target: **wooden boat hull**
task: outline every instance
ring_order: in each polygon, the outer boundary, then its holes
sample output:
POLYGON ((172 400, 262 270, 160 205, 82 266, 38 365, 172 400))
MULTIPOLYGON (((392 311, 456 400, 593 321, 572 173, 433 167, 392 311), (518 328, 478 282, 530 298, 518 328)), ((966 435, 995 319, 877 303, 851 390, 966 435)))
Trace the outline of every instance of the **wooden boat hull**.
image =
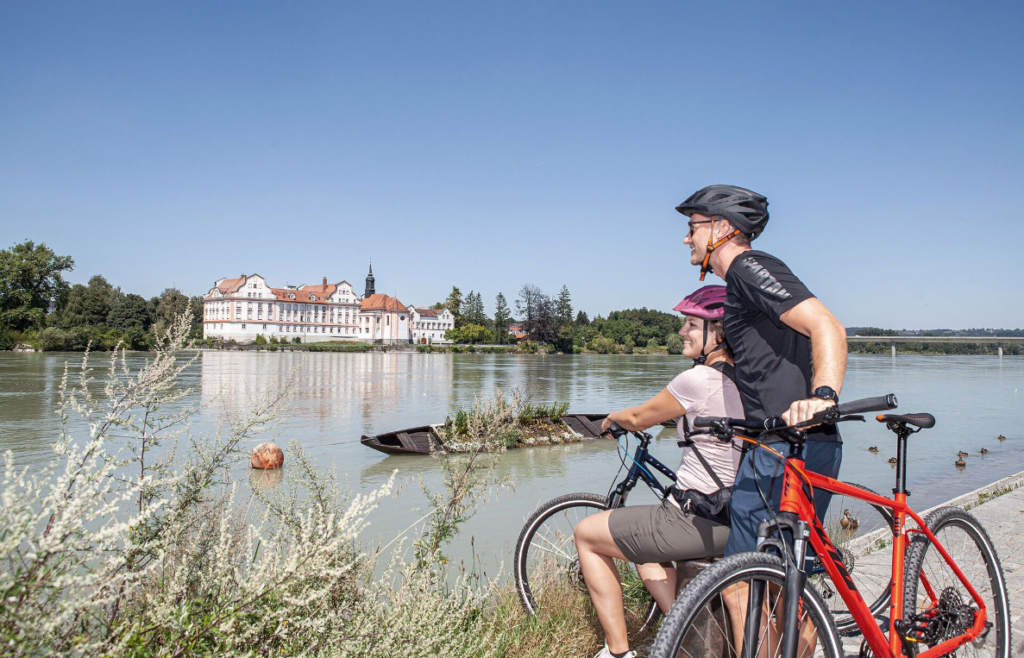
MULTIPOLYGON (((434 427, 429 425, 374 435, 363 435, 360 440, 363 445, 387 454, 397 455, 418 454, 430 454, 432 447, 434 452, 444 452, 443 445, 434 427)), ((599 436, 601 423, 607 414, 567 414, 561 418, 563 423, 586 440, 594 439, 599 436)))

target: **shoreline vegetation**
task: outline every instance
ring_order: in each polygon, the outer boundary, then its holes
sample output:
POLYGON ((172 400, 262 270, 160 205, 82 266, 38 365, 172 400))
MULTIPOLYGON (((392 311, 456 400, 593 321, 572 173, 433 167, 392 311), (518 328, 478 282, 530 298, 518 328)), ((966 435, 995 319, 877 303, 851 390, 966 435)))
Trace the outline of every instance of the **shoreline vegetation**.
POLYGON ((583 592, 568 588, 542 617, 526 616, 508 573, 486 574, 474 564, 453 563, 445 553, 453 541, 473 541, 458 535, 462 525, 512 482, 495 468, 515 425, 551 420, 563 407, 535 408, 523 396, 508 402, 500 392, 478 399, 473 410, 451 424, 453 434, 474 439, 467 453, 435 455, 444 483, 435 490, 420 483, 427 508, 418 521, 381 546, 363 537, 382 499, 405 495, 413 481, 394 474, 378 491, 354 497, 339 484, 332 468, 323 472, 295 441, 289 444, 284 486, 265 486, 250 478, 233 479, 231 471, 288 410, 291 385, 263 392, 243 415, 230 412, 216 430, 197 433, 190 424, 200 410, 177 383, 199 354, 189 351, 189 318, 183 314, 155 342, 152 358, 138 368, 131 367, 122 349, 103 356, 85 352, 80 374, 63 373, 59 398, 62 429, 54 439, 55 456, 43 469, 18 466, 11 450, 4 453, 0 486, 0 597, 0 640, 7 656, 129 656, 136 658, 194 656, 286 656, 390 658, 395 655, 443 655, 451 658, 585 656, 599 650, 603 635, 583 592))
MULTIPOLYGON (((27 241, 0 251, 0 350, 31 351, 112 351, 117 347, 135 351, 152 351, 175 317, 186 315, 189 320, 188 336, 198 347, 217 349, 264 349, 268 351, 356 352, 406 350, 429 353, 596 354, 683 354, 683 340, 678 334, 683 319, 677 314, 643 308, 614 311, 591 319, 585 311, 574 309, 570 291, 565 285, 552 297, 533 284, 523 285, 512 305, 501 292, 495 297, 492 316, 486 313, 481 293, 472 291, 464 295, 457 286, 434 309, 448 308, 456 323, 444 336, 452 345, 387 345, 360 343, 318 342, 303 345, 299 336, 286 339, 258 334, 251 345, 204 337, 203 299, 169 287, 151 300, 123 291, 98 274, 85 284, 68 285, 63 276, 75 268, 72 257, 58 255, 45 245, 27 241)), ((1018 339, 1000 343, 1000 338, 1024 338, 1024 330, 973 329, 962 331, 943 329, 920 332, 901 331, 871 327, 851 327, 850 353, 879 354, 891 351, 891 338, 899 338, 898 354, 989 354, 1024 355, 1024 347, 1018 339)))

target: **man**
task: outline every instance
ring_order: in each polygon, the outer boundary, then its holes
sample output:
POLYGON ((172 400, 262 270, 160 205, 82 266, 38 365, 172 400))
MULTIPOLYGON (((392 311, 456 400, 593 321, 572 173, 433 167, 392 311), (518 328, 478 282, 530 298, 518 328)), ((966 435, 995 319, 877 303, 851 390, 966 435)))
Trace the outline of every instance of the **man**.
MULTIPOLYGON (((691 248, 691 264, 701 266, 701 280, 710 272, 726 281, 727 293, 724 322, 727 342, 734 354, 736 381, 748 420, 780 415, 788 424, 800 423, 838 402, 846 368, 847 348, 845 329, 779 258, 750 248, 769 220, 767 198, 749 190, 729 185, 713 185, 698 191, 676 208, 689 218, 689 231, 683 241, 691 248)), ((766 450, 747 451, 737 474, 731 501, 731 528, 725 556, 755 550, 757 525, 777 513, 781 492, 781 463, 766 450), (771 499, 772 510, 767 509, 757 486, 771 499)), ((842 459, 842 444, 836 425, 819 425, 808 430, 805 457, 806 468, 830 477, 837 477, 842 459)), ((826 513, 830 496, 818 491, 813 499, 819 519, 826 513)))

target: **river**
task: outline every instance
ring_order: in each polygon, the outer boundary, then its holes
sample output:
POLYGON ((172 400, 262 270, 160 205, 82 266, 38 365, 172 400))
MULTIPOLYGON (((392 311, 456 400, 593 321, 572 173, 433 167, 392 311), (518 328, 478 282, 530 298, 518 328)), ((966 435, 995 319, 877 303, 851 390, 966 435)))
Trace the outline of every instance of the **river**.
MULTIPOLYGON (((267 437, 283 447, 297 439, 324 469, 333 469, 355 494, 376 489, 397 469, 402 492, 383 503, 364 537, 369 544, 385 543, 421 516, 425 502, 419 488, 419 478, 432 487, 440 486, 440 469, 430 456, 390 457, 360 445, 360 435, 437 422, 461 406, 470 407, 475 397, 498 388, 529 388, 537 402, 566 401, 574 412, 603 412, 640 403, 656 393, 689 362, 678 356, 563 356, 384 353, 287 353, 206 351, 185 373, 180 384, 193 388, 188 400, 204 404, 195 431, 213 428, 228 409, 244 410, 253 396, 294 379, 294 397, 281 425, 267 437)), ((920 510, 1024 469, 1024 357, 851 355, 842 397, 846 400, 895 392, 903 412, 929 411, 937 417, 937 426, 910 438, 908 477, 912 505, 920 510), (953 466, 959 449, 971 453, 963 470, 953 466)), ((510 570, 512 549, 524 519, 538 504, 560 494, 576 491, 606 492, 620 465, 614 442, 605 440, 511 451, 499 457, 498 474, 508 476, 515 489, 501 491, 465 527, 450 553, 468 559, 470 550, 491 574, 502 564, 510 570)), ((79 373, 81 355, 58 353, 0 353, 0 451, 12 450, 18 465, 39 465, 53 457, 50 446, 59 432, 58 389, 65 363, 73 382, 79 373)), ((895 453, 893 436, 872 419, 867 424, 847 423, 842 428, 845 444, 841 478, 887 493, 894 484, 894 472, 887 459, 895 453)), ((660 430, 652 452, 673 467, 679 462, 674 430, 660 430)), ((233 472, 235 478, 265 477, 240 462, 233 472)), ((72 433, 83 438, 86 427, 72 418, 72 433)), ((640 486, 631 502, 654 499, 640 486)), ((132 353, 127 360, 135 368, 149 357, 132 353)), ((103 368, 107 357, 95 355, 95 365, 103 368)))

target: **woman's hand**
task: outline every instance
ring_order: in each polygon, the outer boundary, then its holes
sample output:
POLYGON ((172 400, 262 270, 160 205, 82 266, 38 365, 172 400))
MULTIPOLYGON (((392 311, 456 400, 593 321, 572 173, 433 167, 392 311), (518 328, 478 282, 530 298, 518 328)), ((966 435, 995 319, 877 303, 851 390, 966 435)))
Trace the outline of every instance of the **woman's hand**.
POLYGON ((613 438, 610 433, 610 428, 612 424, 616 422, 612 417, 621 412, 614 412, 608 415, 602 422, 601 429, 601 436, 609 439, 613 438))

